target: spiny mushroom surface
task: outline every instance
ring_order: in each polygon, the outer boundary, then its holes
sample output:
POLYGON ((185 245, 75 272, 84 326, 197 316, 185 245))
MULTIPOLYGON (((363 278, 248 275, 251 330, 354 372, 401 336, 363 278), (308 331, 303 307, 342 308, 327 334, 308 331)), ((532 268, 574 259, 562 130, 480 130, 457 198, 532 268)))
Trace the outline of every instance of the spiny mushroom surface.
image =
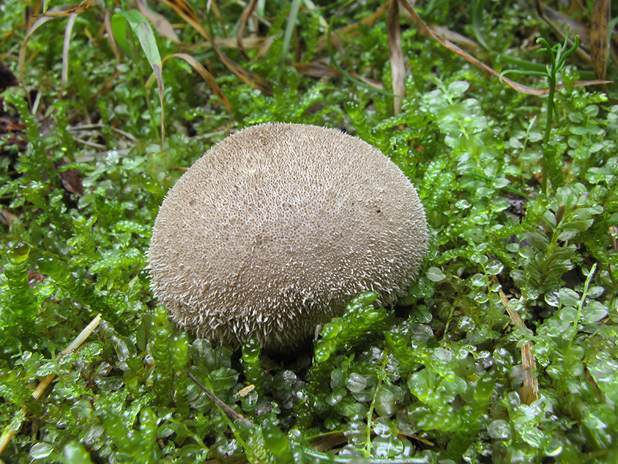
POLYGON ((342 314, 347 302, 359 292, 372 291, 379 293, 381 304, 389 304, 405 293, 426 252, 428 235, 424 209, 413 186, 396 165, 378 150, 365 142, 336 130, 301 124, 269 123, 246 128, 216 144, 183 175, 165 198, 155 222, 149 253, 153 293, 168 308, 173 320, 213 342, 237 347, 250 337, 257 337, 264 348, 275 349, 296 345, 315 330, 316 326, 342 314))

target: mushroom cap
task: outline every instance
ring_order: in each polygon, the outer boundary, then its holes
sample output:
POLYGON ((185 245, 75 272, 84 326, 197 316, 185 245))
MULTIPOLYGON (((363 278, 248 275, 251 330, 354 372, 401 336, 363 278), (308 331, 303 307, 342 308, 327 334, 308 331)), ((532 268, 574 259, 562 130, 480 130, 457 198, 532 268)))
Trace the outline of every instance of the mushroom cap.
POLYGON ((313 332, 316 326, 342 314, 348 301, 359 292, 372 291, 379 293, 381 304, 389 304, 405 294, 426 252, 428 236, 424 209, 412 184, 392 161, 371 145, 337 130, 308 125, 280 123, 267 123, 246 128, 216 144, 182 176, 163 201, 154 225, 149 253, 153 292, 159 302, 167 307, 173 320, 213 342, 237 347, 250 337, 258 337, 263 348, 276 349, 296 345, 313 332))

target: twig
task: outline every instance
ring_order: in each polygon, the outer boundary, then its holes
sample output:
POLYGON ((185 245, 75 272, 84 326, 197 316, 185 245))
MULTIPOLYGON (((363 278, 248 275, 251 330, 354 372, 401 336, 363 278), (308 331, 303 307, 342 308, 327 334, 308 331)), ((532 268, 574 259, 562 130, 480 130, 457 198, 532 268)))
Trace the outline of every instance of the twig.
MULTIPOLYGON (((68 129, 70 133, 71 132, 76 132, 89 130, 96 129, 101 129, 105 126, 101 123, 96 124, 89 124, 74 126, 68 129)), ((116 133, 126 138, 132 142, 136 142, 136 138, 132 135, 115 127, 111 126, 111 130, 116 133)))
POLYGON ((210 400, 214 402, 217 406, 223 410, 230 419, 235 419, 239 421, 245 425, 250 427, 254 427, 254 424, 249 420, 239 414, 222 401, 203 385, 190 373, 186 374, 198 387, 204 391, 210 400))
MULTIPOLYGON (((99 314, 89 324, 71 343, 68 347, 58 354, 57 359, 73 352, 85 341, 96 328, 101 321, 102 316, 99 314)), ((3 453, 9 442, 21 425, 21 423, 27 412, 26 407, 22 407, 19 413, 22 417, 22 419, 18 421, 17 425, 13 424, 13 426, 0 437, 0 455, 3 453)), ((47 387, 48 387, 57 375, 53 372, 43 379, 38 385, 32 394, 34 399, 38 400, 47 387)))
MULTIPOLYGON (((533 376, 533 371, 537 368, 532 350, 532 346, 530 341, 521 347, 521 352, 523 376, 522 398, 525 403, 529 404, 538 399, 538 379, 533 376)), ((501 301, 510 317, 514 325, 526 328, 525 324, 517 312, 510 308, 508 299, 501 288, 499 294, 501 301)), ((496 276, 492 276, 492 282, 500 284, 496 276)))

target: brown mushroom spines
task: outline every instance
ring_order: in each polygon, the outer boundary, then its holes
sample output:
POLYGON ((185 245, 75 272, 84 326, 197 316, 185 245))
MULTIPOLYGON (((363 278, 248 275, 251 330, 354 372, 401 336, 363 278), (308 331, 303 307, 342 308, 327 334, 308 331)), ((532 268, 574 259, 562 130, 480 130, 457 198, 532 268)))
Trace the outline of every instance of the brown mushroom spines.
POLYGON ((149 256, 155 296, 168 307, 173 319, 202 336, 217 342, 237 346, 250 336, 258 337, 264 346, 274 348, 295 344, 320 324, 341 313, 349 299, 359 292, 373 290, 380 294, 382 304, 390 303, 403 294, 416 272, 427 247, 427 234, 424 211, 413 186, 398 168, 382 153, 364 142, 335 130, 297 124, 265 124, 244 129, 213 147, 185 173, 165 199, 155 223, 149 256))

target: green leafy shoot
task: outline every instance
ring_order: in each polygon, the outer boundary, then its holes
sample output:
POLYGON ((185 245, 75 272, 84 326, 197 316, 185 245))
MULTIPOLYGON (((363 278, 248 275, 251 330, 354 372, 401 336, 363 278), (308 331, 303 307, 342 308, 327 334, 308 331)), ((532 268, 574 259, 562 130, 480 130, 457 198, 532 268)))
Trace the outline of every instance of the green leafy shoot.
POLYGON ((545 51, 549 56, 550 64, 546 65, 545 71, 525 70, 509 70, 503 71, 500 75, 501 77, 507 74, 520 74, 547 78, 549 91, 546 108, 546 121, 543 142, 544 145, 543 156, 542 189, 543 193, 547 194, 548 176, 551 177, 552 183, 554 190, 562 186, 562 182, 561 165, 554 147, 549 147, 553 124, 553 116, 555 112, 555 93, 557 85, 558 75, 563 69, 567 58, 579 48, 579 36, 575 36, 573 45, 571 47, 569 43, 568 29, 564 41, 551 46, 547 40, 541 37, 537 39, 537 43, 541 43, 544 46, 539 51, 545 51))
POLYGON ((122 11, 112 16, 112 29, 114 37, 123 50, 129 52, 129 46, 126 39, 127 35, 126 24, 130 25, 133 32, 137 37, 141 47, 152 69, 158 84, 158 88, 161 110, 161 149, 163 149, 165 138, 165 127, 164 104, 163 98, 164 92, 164 86, 162 74, 162 62, 154 33, 148 21, 139 11, 133 9, 128 11, 122 11))

